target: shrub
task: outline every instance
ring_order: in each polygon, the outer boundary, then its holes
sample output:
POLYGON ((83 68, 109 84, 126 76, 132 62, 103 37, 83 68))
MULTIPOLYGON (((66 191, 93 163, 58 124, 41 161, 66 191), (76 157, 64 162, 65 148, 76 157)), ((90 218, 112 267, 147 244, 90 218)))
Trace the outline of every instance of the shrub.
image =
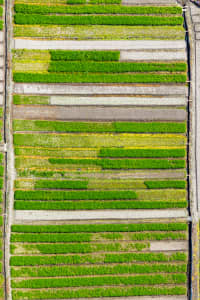
POLYGON ((186 223, 179 223, 172 222, 168 223, 145 223, 123 224, 88 224, 64 225, 66 224, 60 225, 12 225, 11 228, 12 232, 21 232, 40 233, 44 232, 45 233, 62 233, 62 232, 66 233, 89 232, 95 233, 96 232, 120 232, 155 231, 184 231, 188 228, 186 223))
POLYGON ((133 6, 111 5, 79 5, 81 6, 75 5, 71 6, 57 5, 58 6, 52 5, 38 5, 34 4, 34 5, 29 4, 29 5, 21 3, 16 3, 14 7, 16 13, 31 14, 51 14, 49 13, 62 14, 167 14, 182 14, 182 10, 181 7, 160 7, 138 6, 133 6))
POLYGON ((187 208, 187 201, 157 201, 159 200, 153 201, 121 201, 123 200, 117 201, 61 201, 53 201, 49 202, 33 201, 18 201, 20 200, 14 202, 14 208, 18 210, 87 210, 110 209, 154 209, 177 208, 187 208))
POLYGON ((88 182, 86 181, 80 181, 70 180, 66 181, 62 180, 50 180, 52 181, 46 180, 38 180, 37 182, 36 180, 34 187, 37 189, 43 188, 52 189, 87 189, 88 182))
POLYGON ((133 191, 60 191, 59 193, 56 191, 25 191, 17 190, 19 191, 15 191, 15 199, 18 200, 79 200, 109 200, 132 199, 136 199, 137 197, 136 193, 133 191))
MULTIPOLYGON (((50 72, 92 72, 113 73, 136 72, 185 72, 187 68, 185 63, 177 63, 173 64, 161 63, 146 63, 124 62, 88 62, 82 61, 84 62, 74 61, 64 61, 58 60, 60 61, 51 61, 48 70, 50 72)), ((159 126, 162 128, 162 122, 159 126)), ((120 129, 120 126, 117 126, 118 130, 120 129)), ((122 124, 123 127, 123 123, 122 124)), ((131 123, 130 124, 131 127, 131 123)))
POLYGON ((186 181, 180 180, 164 180, 160 181, 156 180, 157 181, 146 181, 144 182, 147 187, 147 188, 152 189, 163 189, 170 188, 185 189, 186 187, 186 181))
POLYGON ((90 15, 86 16, 82 15, 74 16, 45 15, 31 14, 26 14, 18 13, 14 15, 14 20, 15 24, 26 25, 58 25, 116 25, 149 26, 175 26, 183 24, 183 20, 182 16, 173 17, 153 16, 131 16, 125 15, 121 16, 115 15, 108 15, 110 16, 102 15, 101 16, 95 15, 90 15))
POLYGON ((30 82, 53 83, 185 83, 187 78, 185 74, 129 74, 105 74, 85 73, 87 74, 81 73, 66 74, 58 73, 44 73, 46 74, 39 73, 15 72, 13 75, 13 80, 16 82, 30 82))
POLYGON ((136 157, 141 158, 156 157, 160 158, 165 157, 185 157, 186 155, 186 150, 184 149, 132 149, 112 148, 101 148, 99 152, 99 157, 136 157))
POLYGON ((99 51, 95 50, 91 51, 82 51, 64 50, 50 50, 51 60, 56 61, 84 61, 85 64, 85 61, 118 61, 120 56, 120 51, 99 51))
POLYGON ((92 286, 121 285, 140 285, 145 284, 149 285, 164 284, 178 284, 185 283, 187 279, 185 274, 170 274, 164 275, 158 274, 160 275, 152 275, 120 276, 112 276, 86 277, 80 278, 82 277, 70 278, 52 278, 32 279, 18 280, 16 281, 12 280, 12 288, 45 288, 68 287, 92 286))

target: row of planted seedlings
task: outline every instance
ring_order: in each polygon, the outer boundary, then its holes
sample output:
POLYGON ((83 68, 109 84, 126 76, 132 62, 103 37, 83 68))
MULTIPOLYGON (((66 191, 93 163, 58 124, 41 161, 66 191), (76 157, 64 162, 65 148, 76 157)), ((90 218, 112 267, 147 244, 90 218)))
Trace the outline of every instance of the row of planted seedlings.
POLYGON ((161 83, 165 84, 172 83, 186 84, 187 76, 187 66, 185 62, 172 62, 168 63, 164 62, 145 62, 121 61, 120 58, 120 51, 99 51, 95 50, 87 51, 59 50, 13 50, 13 80, 16 82, 27 82, 50 83, 161 83))
POLYGON ((18 175, 15 184, 15 209, 52 209, 63 210, 98 209, 136 209, 183 208, 187 208, 187 196, 185 176, 186 168, 186 122, 137 122, 70 122, 23 120, 14 120, 15 167, 18 175))
POLYGON ((30 225, 12 225, 11 244, 11 257, 10 261, 12 281, 12 299, 56 299, 79 298, 146 296, 171 295, 187 295, 187 289, 187 224, 183 222, 155 222, 148 223, 107 224, 30 225), (172 250, 175 242, 177 251, 172 250))
POLYGON ((17 37, 23 36, 30 37, 81 39, 149 39, 153 38, 172 39, 180 39, 184 38, 183 22, 182 13, 182 8, 178 6, 161 7, 141 6, 126 6, 122 5, 121 1, 101 1, 97 0, 83 1, 66 1, 62 0, 52 1, 47 0, 43 1, 42 6, 40 1, 20 0, 16 0, 14 7, 14 35, 17 37))

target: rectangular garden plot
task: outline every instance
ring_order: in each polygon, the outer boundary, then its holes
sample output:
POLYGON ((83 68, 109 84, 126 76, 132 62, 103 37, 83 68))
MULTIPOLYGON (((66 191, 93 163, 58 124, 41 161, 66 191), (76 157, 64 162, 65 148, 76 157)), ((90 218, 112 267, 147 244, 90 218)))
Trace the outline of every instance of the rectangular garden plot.
POLYGON ((186 124, 182 122, 155 122, 151 123, 119 122, 106 122, 102 123, 88 122, 29 121, 25 120, 14 120, 15 165, 17 172, 17 178, 15 182, 15 209, 24 210, 41 210, 45 209, 55 210, 133 209, 187 208, 187 185, 185 179, 186 163, 185 159, 186 153, 186 124))
POLYGON ((179 223, 149 223, 115 224, 39 225, 13 225, 11 239, 11 257, 10 261, 12 281, 12 296, 14 300, 23 299, 58 299, 79 298, 145 296, 182 295, 184 300, 187 293, 187 224, 179 223))
POLYGON ((164 7, 123 6, 121 1, 111 2, 88 1, 86 5, 86 1, 69 2, 65 1, 44 1, 41 6, 41 1, 31 2, 27 0, 21 1, 16 0, 14 7, 14 37, 25 37, 57 39, 78 39, 82 40, 87 39, 117 40, 126 39, 180 39, 184 37, 182 11, 181 7, 176 6, 164 7))

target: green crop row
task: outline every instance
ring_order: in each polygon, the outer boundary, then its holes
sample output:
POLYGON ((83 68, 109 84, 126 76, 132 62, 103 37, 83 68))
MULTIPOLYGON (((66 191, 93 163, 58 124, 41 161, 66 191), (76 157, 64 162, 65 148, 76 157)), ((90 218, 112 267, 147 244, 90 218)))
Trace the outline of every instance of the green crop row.
POLYGON ((44 291, 44 290, 23 291, 17 290, 12 292, 13 300, 19 300, 27 299, 31 300, 44 299, 55 299, 78 298, 90 298, 113 297, 121 297, 136 296, 171 295, 187 295, 187 289, 185 286, 167 287, 137 287, 129 287, 125 288, 119 287, 97 288, 87 289, 87 288, 72 290, 63 289, 55 290, 48 290, 44 291))
POLYGON ((172 63, 174 64, 166 63, 146 63, 124 62, 87 62, 69 61, 65 61, 59 60, 61 61, 51 61, 47 72, 89 72, 93 73, 97 72, 108 73, 113 73, 136 72, 186 72, 187 68, 186 63, 172 63))
POLYGON ((68 243, 60 244, 56 243, 50 244, 28 244, 18 245, 12 244, 11 247, 11 252, 12 254, 16 252, 16 254, 26 254, 30 253, 35 254, 41 253, 42 254, 62 254, 77 253, 112 252, 118 252, 137 251, 148 250, 149 248, 149 244, 148 242, 144 243, 141 242, 133 243, 134 242, 126 243, 100 243, 93 244, 89 243, 81 243, 81 245, 78 241, 78 243, 68 243))
POLYGON ((108 159, 77 159, 53 158, 49 158, 48 161, 52 164, 68 164, 89 165, 94 165, 101 166, 103 170, 104 169, 174 169, 185 168, 185 160, 177 160, 155 159, 114 159, 116 160, 108 159))
POLYGON ((182 240, 186 239, 186 233, 174 232, 161 233, 153 232, 147 233, 128 233, 124 234, 116 233, 112 233, 108 234, 104 233, 99 234, 85 233, 67 233, 69 234, 61 233, 54 234, 50 233, 49 234, 45 233, 38 235, 33 233, 19 234, 19 233, 11 235, 11 242, 22 242, 35 243, 44 242, 49 243, 64 242, 80 242, 103 241, 107 241, 130 240, 134 241, 157 240, 182 240))
POLYGON ((93 233, 100 232, 126 232, 149 231, 183 231, 187 230, 187 223, 176 223, 172 222, 170 223, 142 223, 136 224, 138 223, 132 224, 85 224, 67 225, 63 224, 62 226, 58 225, 11 225, 12 232, 40 233, 44 232, 45 233, 70 233, 89 232, 93 233))
MULTIPOLYGON (((88 188, 92 190, 93 186, 92 182, 88 181, 72 180, 38 180, 34 182, 30 182, 30 184, 33 184, 34 188, 37 189, 88 189, 88 188)), ((186 181, 182 180, 156 180, 152 181, 144 181, 144 187, 142 186, 140 187, 145 189, 145 184, 148 189, 166 189, 170 188, 185 189, 186 187, 186 181)), ((111 187, 109 188, 112 189, 113 183, 112 181, 108 180, 107 184, 111 187)), ((16 183, 16 187, 20 189, 20 185, 21 181, 17 181, 16 183)), ((120 187, 120 182, 115 180, 116 184, 116 186, 120 187)), ((130 185, 133 188, 135 188, 134 184, 134 180, 130 185)), ((125 180, 124 185, 124 189, 128 183, 125 180)), ((107 182, 103 181, 105 182, 102 182, 102 187, 103 189, 103 185, 107 182)), ((101 182, 98 183, 101 185, 101 182)), ((25 185, 27 182, 26 180, 25 185)), ((142 180, 141 183, 143 183, 142 180)))
POLYGON ((17 190, 19 191, 15 191, 15 199, 18 200, 112 200, 135 199, 137 198, 137 194, 133 191, 79 191, 60 191, 59 193, 56 191, 23 191, 17 190))
MULTIPOLYGON (((86 0, 67 0, 67 4, 73 4, 71 5, 80 4, 86 4, 86 0)), ((120 1, 121 1, 122 0, 120 0, 120 1)))
POLYGON ((185 83, 187 78, 186 74, 120 74, 122 73, 116 74, 108 74, 88 73, 84 74, 84 73, 63 74, 59 73, 38 73, 18 72, 13 73, 13 80, 16 82, 30 82, 53 83, 185 83))
POLYGON ((132 149, 112 148, 101 148, 99 152, 99 157, 129 157, 148 158, 155 157, 159 158, 166 157, 185 157, 186 155, 186 150, 184 149, 132 149))
MULTIPOLYGON (((13 126, 15 131, 42 131, 49 132, 47 131, 60 132, 92 132, 97 133, 110 132, 123 133, 121 132, 150 133, 186 133, 186 122, 101 122, 70 122, 52 121, 30 120, 13 120, 13 126)), ((103 148, 102 151, 106 151, 103 148)), ((123 150, 122 148, 117 150, 123 150)), ((165 149, 160 151, 166 151, 165 149)), ((172 149, 168 151, 173 151, 172 149)))
POLYGON ((110 15, 109 16, 103 15, 100 16, 96 15, 91 15, 83 16, 85 15, 71 16, 46 15, 30 14, 26 14, 18 13, 14 15, 14 20, 15 24, 26 25, 37 25, 35 24, 44 25, 76 25, 127 25, 136 26, 140 25, 151 26, 161 26, 166 25, 175 26, 183 24, 183 18, 180 16, 167 17, 159 16, 134 16, 124 15, 126 16, 110 15))
POLYGON ((89 4, 107 4, 105 5, 110 4, 121 4, 121 1, 123 0, 89 0, 89 4))
POLYGON ((183 273, 187 272, 187 265, 185 264, 137 264, 133 264, 121 265, 117 265, 111 266, 113 265, 95 266, 60 266, 34 267, 28 268, 30 267, 23 267, 19 268, 13 267, 11 269, 11 277, 47 277, 68 276, 72 276, 95 275, 117 274, 121 274, 156 273, 183 273))
POLYGON ((31 14, 88 14, 181 14, 182 12, 181 7, 152 7, 138 6, 106 5, 108 6, 102 5, 88 5, 82 6, 75 5, 71 6, 67 5, 66 6, 62 5, 38 5, 24 4, 18 3, 20 4, 15 4, 14 8, 16 13, 31 14))
POLYGON ((75 181, 71 180, 67 181, 60 181, 52 180, 54 181, 42 180, 37 180, 34 186, 37 189, 43 188, 52 189, 87 189, 88 183, 87 181, 75 181))
POLYGON ((178 180, 166 180, 162 181, 157 180, 153 181, 144 181, 144 184, 148 187, 146 188, 153 189, 163 189, 172 188, 185 189, 186 187, 186 181, 178 180))
POLYGON ((120 200, 120 201, 114 200, 116 201, 52 201, 48 202, 36 201, 28 201, 24 200, 24 201, 17 200, 14 204, 14 208, 17 210, 87 210, 110 209, 155 209, 178 208, 187 208, 187 201, 158 201, 160 200, 152 201, 135 201, 137 200, 131 201, 132 200, 124 201, 120 200))
POLYGON ((28 105, 35 104, 46 105, 44 104, 48 105, 49 103, 49 97, 47 96, 29 96, 21 95, 15 94, 17 95, 13 95, 13 104, 17 105, 21 105, 25 104, 28 105))
POLYGON ((119 61, 120 55, 120 51, 99 51, 95 50, 91 51, 87 50, 88 51, 83 51, 63 50, 50 50, 51 60, 56 61, 101 61, 119 61))
POLYGON ((70 264, 72 265, 83 264, 112 263, 122 263, 145 262, 171 262, 175 261, 180 262, 187 262, 187 257, 186 253, 182 252, 174 252, 167 254, 162 252, 150 253, 141 253, 134 252, 130 253, 120 253, 116 254, 106 253, 94 254, 74 255, 70 255, 40 256, 11 256, 10 261, 10 266, 26 266, 49 265, 61 265, 70 264))
POLYGON ((90 277, 62 278, 49 278, 19 280, 12 280, 12 288, 48 288, 69 287, 92 286, 120 285, 139 285, 146 284, 150 285, 165 284, 179 284, 186 283, 187 278, 185 274, 172 274, 162 275, 147 275, 125 276, 101 276, 90 277))

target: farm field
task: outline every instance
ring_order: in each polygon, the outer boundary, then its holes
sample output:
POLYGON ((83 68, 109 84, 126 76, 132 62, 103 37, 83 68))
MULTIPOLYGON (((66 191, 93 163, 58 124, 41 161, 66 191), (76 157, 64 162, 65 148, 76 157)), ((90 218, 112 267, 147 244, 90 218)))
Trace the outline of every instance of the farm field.
POLYGON ((14 37, 27 37, 53 39, 77 39, 81 40, 86 39, 118 40, 151 39, 180 39, 184 38, 184 31, 182 25, 183 23, 181 7, 147 7, 123 6, 120 1, 100 2, 96 1, 82 2, 68 2, 64 1, 56 2, 48 1, 41 3, 41 1, 15 1, 14 10, 14 37))
POLYGON ((174 1, 168 1, 163 5, 129 5, 123 0, 43 0, 15 0, 13 8, 12 91, 12 135, 13 141, 12 158, 14 162, 13 177, 13 212, 11 226, 9 267, 11 279, 10 291, 12 300, 28 299, 89 299, 112 298, 156 300, 186 300, 189 294, 188 225, 189 194, 188 163, 188 69, 183 8, 174 1))
POLYGON ((11 255, 12 295, 13 299, 54 299, 77 298, 110 297, 144 296, 149 295, 153 296, 166 295, 187 295, 187 275, 187 225, 182 222, 152 223, 107 224, 47 225, 13 225, 11 239, 11 255), (176 251, 171 250, 176 245, 176 251))

